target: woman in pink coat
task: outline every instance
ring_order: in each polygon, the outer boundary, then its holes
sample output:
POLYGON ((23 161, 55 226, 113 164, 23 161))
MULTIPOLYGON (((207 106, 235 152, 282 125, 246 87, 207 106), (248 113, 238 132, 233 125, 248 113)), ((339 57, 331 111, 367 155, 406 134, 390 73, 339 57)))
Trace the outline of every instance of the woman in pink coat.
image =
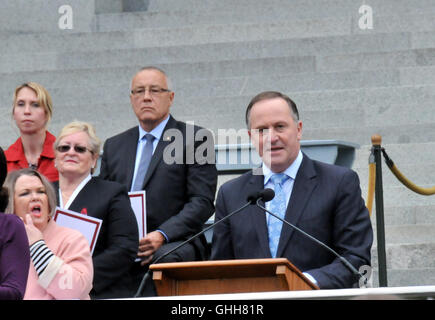
POLYGON ((9 190, 9 204, 6 210, 7 213, 14 213, 24 221, 30 248, 31 264, 24 299, 90 299, 89 293, 92 288, 93 272, 92 259, 88 242, 82 234, 75 230, 58 226, 51 217, 55 210, 56 202, 55 194, 51 185, 45 177, 33 169, 23 169, 9 173, 5 185, 9 190))

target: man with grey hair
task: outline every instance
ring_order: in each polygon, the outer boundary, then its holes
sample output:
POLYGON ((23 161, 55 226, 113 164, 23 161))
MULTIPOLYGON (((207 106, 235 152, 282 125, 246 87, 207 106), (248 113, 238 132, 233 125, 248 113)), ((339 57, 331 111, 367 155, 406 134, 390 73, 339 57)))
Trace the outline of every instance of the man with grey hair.
MULTIPOLYGON (((259 94, 252 99, 246 110, 246 120, 249 135, 263 162, 259 170, 252 170, 222 185, 217 195, 215 220, 219 221, 246 203, 248 197, 266 188, 274 189, 275 197, 265 204, 267 209, 323 242, 343 256, 357 269, 365 265, 370 265, 370 251, 373 239, 373 234, 369 214, 362 198, 357 174, 349 169, 312 160, 301 151, 300 142, 302 135, 302 125, 296 105, 289 97, 279 92, 268 91, 259 94)), ((216 226, 213 234, 211 259, 251 259, 285 257, 304 273, 306 277, 322 289, 353 287, 360 281, 336 256, 313 241, 255 205, 251 205, 216 226)))
MULTIPOLYGON (((135 293, 148 266, 157 258, 202 229, 203 225, 214 212, 214 199, 217 181, 217 172, 212 153, 212 161, 200 161, 188 157, 204 143, 210 147, 205 150, 214 150, 214 143, 212 133, 203 135, 203 141, 197 141, 193 138, 197 132, 206 130, 174 119, 170 114, 170 108, 174 99, 174 93, 171 89, 168 78, 164 71, 156 67, 144 67, 132 78, 130 101, 140 125, 107 139, 104 146, 100 174, 102 178, 122 183, 131 191, 146 190, 147 226, 147 235, 139 240, 138 256, 141 260, 131 269, 132 283, 131 297, 135 293), (168 157, 167 149, 177 153, 173 158, 168 157), (179 146, 171 149, 175 145, 179 146)), ((204 235, 185 245, 166 257, 161 262, 189 261, 206 259, 206 241, 204 235)), ((155 295, 152 281, 145 286, 145 295, 155 295)))

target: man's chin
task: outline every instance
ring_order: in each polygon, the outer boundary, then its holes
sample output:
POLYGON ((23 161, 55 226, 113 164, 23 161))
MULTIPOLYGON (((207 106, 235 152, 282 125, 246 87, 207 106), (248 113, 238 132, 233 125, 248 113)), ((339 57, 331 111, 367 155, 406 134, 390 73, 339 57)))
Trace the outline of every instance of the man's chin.
POLYGON ((263 161, 266 165, 272 171, 276 173, 282 172, 282 171, 286 170, 289 165, 285 162, 281 161, 277 161, 273 160, 271 162, 269 158, 268 160, 263 159, 263 161))

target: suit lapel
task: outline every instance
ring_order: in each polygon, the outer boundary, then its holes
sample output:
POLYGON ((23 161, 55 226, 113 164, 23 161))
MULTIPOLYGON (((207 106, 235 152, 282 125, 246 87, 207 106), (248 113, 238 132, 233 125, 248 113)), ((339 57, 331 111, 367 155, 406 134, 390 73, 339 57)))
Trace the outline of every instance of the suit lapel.
POLYGON ((57 206, 60 202, 59 195, 59 183, 60 182, 56 181, 52 183, 52 185, 55 191, 56 201, 57 206))
MULTIPOLYGON (((268 243, 268 232, 266 220, 266 216, 264 210, 253 204, 250 209, 250 218, 252 222, 252 225, 256 231, 258 238, 259 238, 260 248, 263 256, 267 257, 271 257, 270 251, 268 243)), ((253 175, 252 176, 247 186, 246 193, 247 196, 252 193, 260 191, 264 188, 264 175, 253 175)), ((265 205, 263 201, 259 202, 263 206, 265 205)))
MULTIPOLYGON (((68 210, 74 211, 80 213, 81 213, 83 207, 82 203, 89 203, 88 195, 93 193, 92 192, 88 192, 92 189, 95 182, 95 181, 94 177, 90 180, 86 184, 77 195, 70 205, 68 210)), ((58 204, 60 203, 59 194, 59 182, 57 181, 52 183, 55 190, 56 197, 57 203, 58 204)), ((95 201, 95 198, 94 200, 91 201, 95 201)))
MULTIPOLYGON (((304 155, 304 157, 294 182, 293 188, 289 204, 286 211, 285 220, 288 221, 294 225, 296 225, 301 217, 306 206, 311 196, 313 191, 317 185, 316 173, 312 161, 304 155)), ((283 225, 277 252, 277 257, 281 257, 295 230, 289 226, 283 225)))
POLYGON ((135 126, 130 132, 130 137, 125 140, 125 154, 121 155, 125 158, 125 163, 123 160, 125 170, 126 184, 128 186, 128 190, 132 190, 131 189, 133 178, 135 165, 137 149, 139 136, 139 128, 135 126))

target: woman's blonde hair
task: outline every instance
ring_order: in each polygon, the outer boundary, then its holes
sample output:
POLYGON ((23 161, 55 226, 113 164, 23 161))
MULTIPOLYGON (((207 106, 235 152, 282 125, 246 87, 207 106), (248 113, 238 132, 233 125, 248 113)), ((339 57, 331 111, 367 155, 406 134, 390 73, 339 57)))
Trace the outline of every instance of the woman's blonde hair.
POLYGON ((37 96, 38 102, 44 109, 46 113, 47 117, 47 123, 51 120, 53 107, 52 100, 50 95, 46 89, 41 85, 35 82, 29 82, 22 84, 15 89, 13 99, 13 103, 12 114, 14 111, 17 100, 17 97, 20 90, 26 87, 33 90, 37 96))
POLYGON ((35 170, 28 168, 18 170, 8 173, 4 186, 8 189, 9 197, 8 205, 5 210, 5 213, 13 214, 15 213, 14 202, 15 188, 16 182, 18 178, 24 175, 30 176, 34 176, 39 178, 45 189, 48 200, 49 210, 49 216, 52 217, 55 211, 56 207, 56 198, 55 191, 52 185, 44 175, 35 170))
MULTIPOLYGON (((96 135, 94 127, 90 124, 86 122, 78 121, 73 121, 63 127, 60 133, 57 137, 55 142, 53 146, 55 151, 59 145, 60 141, 65 137, 72 134, 79 132, 84 132, 88 134, 90 144, 90 148, 93 154, 98 158, 100 152, 101 146, 101 141, 96 135)), ((94 173, 94 168, 92 168, 90 173, 94 173)))

